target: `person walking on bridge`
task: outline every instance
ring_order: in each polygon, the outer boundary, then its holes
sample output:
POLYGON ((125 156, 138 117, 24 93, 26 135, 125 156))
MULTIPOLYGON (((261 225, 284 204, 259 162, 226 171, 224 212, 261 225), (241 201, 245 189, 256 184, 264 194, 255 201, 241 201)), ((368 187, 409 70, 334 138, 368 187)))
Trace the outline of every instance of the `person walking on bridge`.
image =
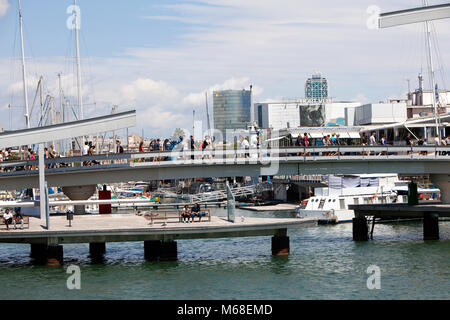
POLYGON ((194 153, 196 149, 195 144, 194 136, 192 134, 190 137, 190 146, 191 156, 191 160, 194 160, 195 158, 194 153))

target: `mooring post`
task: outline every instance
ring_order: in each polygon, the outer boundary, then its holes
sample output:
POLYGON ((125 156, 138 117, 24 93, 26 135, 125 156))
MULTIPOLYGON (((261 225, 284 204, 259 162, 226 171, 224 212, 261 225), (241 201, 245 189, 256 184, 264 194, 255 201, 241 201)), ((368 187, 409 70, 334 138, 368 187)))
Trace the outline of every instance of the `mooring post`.
POLYGON ((423 226, 424 240, 439 240, 439 215, 435 213, 426 213, 425 215, 424 213, 423 226))
POLYGON ((358 217, 354 218, 352 223, 353 225, 353 240, 356 241, 367 241, 369 240, 368 233, 368 228, 367 221, 366 217, 362 216, 363 217, 358 217))

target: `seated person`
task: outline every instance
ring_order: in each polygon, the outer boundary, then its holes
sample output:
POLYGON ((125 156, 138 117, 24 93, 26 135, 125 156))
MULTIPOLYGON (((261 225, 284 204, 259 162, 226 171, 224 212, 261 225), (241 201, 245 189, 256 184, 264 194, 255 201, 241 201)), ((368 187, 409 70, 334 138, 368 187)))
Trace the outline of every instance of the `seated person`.
POLYGON ((192 214, 191 215, 193 221, 194 221, 194 217, 199 217, 199 222, 201 222, 202 217, 207 215, 206 213, 202 212, 201 211, 200 207, 198 203, 197 202, 191 210, 192 214))
POLYGON ((8 231, 9 229, 9 225, 12 224, 13 216, 10 212, 10 209, 6 209, 5 212, 5 214, 3 216, 3 220, 7 228, 8 231))
POLYGON ((20 222, 21 224, 20 230, 21 229, 23 229, 24 223, 24 219, 21 213, 21 209, 20 208, 16 208, 15 211, 14 219, 13 221, 14 225, 14 229, 17 229, 16 222, 20 222))
POLYGON ((182 215, 181 215, 183 219, 183 222, 186 223, 186 219, 188 223, 191 223, 190 219, 191 217, 193 222, 193 216, 192 218, 190 210, 188 206, 189 205, 185 205, 185 206, 182 211, 182 215))

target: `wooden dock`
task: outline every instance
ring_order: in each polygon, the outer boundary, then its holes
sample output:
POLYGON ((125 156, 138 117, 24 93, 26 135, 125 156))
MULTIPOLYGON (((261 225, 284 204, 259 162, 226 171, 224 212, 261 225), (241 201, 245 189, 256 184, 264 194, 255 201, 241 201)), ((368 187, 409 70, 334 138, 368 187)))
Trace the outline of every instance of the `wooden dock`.
POLYGON ((145 256, 152 260, 177 260, 176 240, 193 239, 243 237, 272 236, 272 253, 276 255, 289 253, 289 238, 287 234, 287 229, 318 225, 316 219, 283 219, 261 218, 238 218, 234 224, 221 217, 212 216, 210 222, 181 223, 176 219, 165 221, 160 220, 152 225, 144 217, 131 214, 115 214, 111 215, 89 215, 75 216, 70 226, 65 216, 50 217, 50 230, 46 230, 41 226, 46 224, 38 218, 30 218, 30 228, 26 230, 0 230, 0 243, 12 243, 31 244, 32 256, 47 260, 51 258, 63 263, 62 245, 76 243, 90 243, 91 255, 102 255, 105 251, 105 242, 134 242, 143 241, 145 245, 145 256))

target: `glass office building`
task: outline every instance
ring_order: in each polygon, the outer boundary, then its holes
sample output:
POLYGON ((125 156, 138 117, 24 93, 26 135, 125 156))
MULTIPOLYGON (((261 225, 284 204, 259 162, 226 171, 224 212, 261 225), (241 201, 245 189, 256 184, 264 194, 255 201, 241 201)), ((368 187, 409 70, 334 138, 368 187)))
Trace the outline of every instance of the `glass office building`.
POLYGON ((327 79, 322 77, 321 73, 316 73, 310 78, 306 81, 305 88, 305 98, 314 100, 315 101, 323 101, 323 100, 328 98, 329 96, 329 86, 328 81, 327 79))
POLYGON ((214 128, 224 133, 228 130, 246 129, 251 121, 251 91, 243 90, 227 90, 225 91, 216 91, 213 93, 214 105, 214 128))

